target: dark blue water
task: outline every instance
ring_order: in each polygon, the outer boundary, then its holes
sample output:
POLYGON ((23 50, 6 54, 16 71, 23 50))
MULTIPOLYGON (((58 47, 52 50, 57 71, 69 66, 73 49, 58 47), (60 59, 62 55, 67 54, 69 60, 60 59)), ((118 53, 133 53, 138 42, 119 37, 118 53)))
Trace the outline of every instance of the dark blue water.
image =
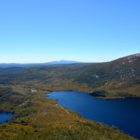
POLYGON ((12 119, 13 115, 12 113, 8 113, 0 112, 0 124, 2 124, 12 119))
POLYGON ((131 135, 132 136, 133 136, 140 139, 140 99, 136 98, 120 99, 110 100, 98 99, 90 95, 84 93, 71 91, 72 92, 66 91, 62 92, 53 92, 49 94, 48 95, 49 98, 58 99, 58 104, 62 105, 69 109, 73 110, 77 112, 82 116, 92 120, 96 120, 97 121, 102 122, 111 126, 114 126, 131 135))

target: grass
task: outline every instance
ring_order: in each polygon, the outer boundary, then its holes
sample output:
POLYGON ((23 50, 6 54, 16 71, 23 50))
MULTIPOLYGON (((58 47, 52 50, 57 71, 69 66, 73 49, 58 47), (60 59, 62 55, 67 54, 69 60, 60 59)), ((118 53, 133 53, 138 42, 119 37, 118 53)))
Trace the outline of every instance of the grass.
POLYGON ((135 139, 114 128, 109 127, 105 125, 94 121, 90 121, 81 117, 76 113, 68 110, 61 106, 57 105, 56 101, 50 99, 44 98, 44 94, 46 91, 63 90, 74 90, 90 92, 99 91, 97 92, 104 91, 107 93, 104 97, 111 98, 129 97, 133 96, 140 97, 140 90, 139 57, 132 63, 128 63, 127 60, 124 66, 122 63, 122 59, 111 62, 98 64, 80 64, 53 66, 42 67, 28 68, 16 68, 0 69, 0 111, 14 112, 14 117, 11 121, 0 126, 0 140, 133 140, 135 139), (37 89, 37 93, 31 93, 32 88, 37 89), (132 75, 132 67, 135 71, 132 75))
POLYGON ((3 103, 0 105, 4 104, 0 108, 1 110, 5 110, 5 106, 7 106, 5 111, 10 111, 15 112, 14 119, 9 122, 2 125, 0 125, 0 140, 133 140, 135 139, 114 128, 109 127, 103 124, 93 121, 91 121, 81 117, 76 113, 72 111, 70 111, 61 106, 57 105, 56 101, 51 99, 45 98, 44 97, 45 90, 39 90, 39 88, 37 93, 31 93, 30 90, 31 89, 28 85, 28 87, 19 85, 9 85, 10 89, 8 88, 7 97, 8 100, 5 99, 3 94, 4 94, 3 90, 6 91, 7 87, 1 87, 2 91, 0 92, 4 97, 0 99, 0 103, 3 99, 3 103), (19 100, 20 98, 19 102, 15 102, 12 100, 14 96, 15 97, 19 100), (13 94, 8 94, 11 93, 13 94))

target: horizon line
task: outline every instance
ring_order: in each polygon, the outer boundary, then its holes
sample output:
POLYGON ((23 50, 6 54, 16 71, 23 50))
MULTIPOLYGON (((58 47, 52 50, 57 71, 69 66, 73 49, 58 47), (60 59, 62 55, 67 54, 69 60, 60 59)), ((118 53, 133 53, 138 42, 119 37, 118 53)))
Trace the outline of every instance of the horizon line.
POLYGON ((18 65, 22 64, 20 65, 29 64, 46 64, 44 63, 48 64, 46 63, 57 62, 55 63, 60 62, 65 62, 65 61, 69 62, 73 63, 71 62, 76 63, 102 63, 109 62, 122 58, 131 56, 135 55, 133 56, 140 56, 140 53, 136 53, 134 54, 127 55, 125 56, 119 57, 115 59, 103 61, 97 61, 99 62, 95 61, 97 62, 93 61, 95 62, 91 61, 85 61, 71 60, 66 60, 68 59, 64 60, 63 59, 61 60, 62 59, 58 60, 47 61, 41 62, 0 62, 0 64, 6 64, 4 65, 9 64, 20 64, 18 65))

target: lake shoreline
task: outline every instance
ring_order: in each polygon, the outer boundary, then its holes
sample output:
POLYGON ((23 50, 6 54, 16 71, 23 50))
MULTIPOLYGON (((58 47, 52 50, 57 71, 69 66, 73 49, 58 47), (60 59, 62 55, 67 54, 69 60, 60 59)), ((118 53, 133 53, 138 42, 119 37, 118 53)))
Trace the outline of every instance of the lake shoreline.
POLYGON ((109 127, 106 125, 93 121, 91 121, 80 116, 76 113, 74 111, 70 111, 59 105, 57 105, 58 101, 54 101, 54 99, 52 99, 44 98, 44 94, 46 90, 40 90, 39 89, 37 93, 31 93, 30 89, 32 88, 19 85, 20 86, 15 87, 16 91, 20 89, 21 92, 15 92, 6 96, 8 96, 8 100, 2 104, 1 109, 4 110, 8 111, 10 110, 15 112, 15 116, 13 118, 11 122, 6 123, 2 125, 0 125, 0 139, 5 139, 9 140, 13 139, 15 140, 19 140, 19 138, 28 139, 38 139, 38 137, 42 140, 50 138, 51 140, 54 139, 61 140, 65 138, 66 135, 66 137, 71 140, 72 139, 77 137, 78 138, 82 140, 95 138, 97 139, 116 140, 120 139, 127 140, 134 140, 134 138, 114 128, 109 127), (16 95, 16 98, 17 99, 22 99, 18 103, 17 100, 13 100, 15 96, 12 95, 16 95), (8 135, 2 135, 6 133, 8 135), (24 97, 23 95, 24 92, 24 97), (56 132, 54 133, 51 132, 56 132))
POLYGON ((117 96, 112 97, 108 96, 105 95, 104 92, 99 91, 91 92, 79 90, 51 90, 46 93, 44 94, 49 94, 53 92, 64 92, 62 91, 71 92, 81 92, 89 95, 94 97, 98 99, 109 100, 125 99, 140 99, 140 97, 138 96, 131 96, 133 95, 129 96, 119 96, 115 97, 117 96))
MULTIPOLYGON (((70 90, 66 90, 68 91, 58 91, 50 92, 46 94, 47 96, 47 98, 52 99, 54 99, 57 103, 58 104, 65 107, 66 109, 71 110, 78 112, 79 115, 80 113, 80 116, 85 118, 88 119, 98 122, 100 122, 104 124, 106 124, 111 127, 113 126, 118 127, 116 128, 122 131, 124 131, 124 130, 115 125, 111 124, 113 125, 107 123, 103 121, 101 121, 95 118, 96 119, 92 119, 83 115, 81 115, 81 113, 76 110, 75 110, 69 106, 68 105, 66 106, 62 103, 61 102, 59 99, 59 94, 58 96, 59 92, 61 94, 61 92, 64 93, 62 92, 67 92, 67 94, 69 98, 70 101, 71 99, 71 97, 70 94, 72 95, 73 93, 72 94, 71 93, 71 92, 76 92, 77 91, 70 90), (49 95, 51 96, 54 98, 50 98, 49 95), (52 94, 55 94, 53 97, 52 94), (56 95, 56 99, 55 96, 55 95, 56 95)), ((130 103, 132 99, 133 100, 139 100, 140 98, 129 97, 125 98, 102 98, 94 96, 93 96, 89 94, 83 93, 85 92, 78 92, 80 91, 77 92, 78 94, 82 93, 86 95, 90 95, 90 97, 93 98, 93 99, 98 101, 99 99, 99 102, 117 102, 115 103, 120 102, 122 105, 123 103, 122 101, 126 102, 128 100, 130 103)), ((61 97, 64 101, 66 99, 62 98, 62 94, 60 97, 61 100, 61 97)), ((125 133, 127 133, 131 135, 133 134, 131 133, 129 133, 125 131, 125 133)), ((66 104, 68 104, 69 101, 68 102, 68 99, 66 104)), ((81 107, 84 108, 84 106, 81 107)), ((77 100, 76 102, 78 102, 77 100)), ((84 99, 83 100, 84 102, 84 99)), ((126 130, 126 127, 125 128, 126 130)))

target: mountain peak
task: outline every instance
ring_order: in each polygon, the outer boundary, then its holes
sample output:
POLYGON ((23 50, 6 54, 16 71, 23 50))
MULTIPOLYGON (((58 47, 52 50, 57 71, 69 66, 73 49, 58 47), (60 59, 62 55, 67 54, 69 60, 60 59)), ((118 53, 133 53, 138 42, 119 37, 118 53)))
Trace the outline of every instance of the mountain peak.
POLYGON ((73 64, 78 63, 80 62, 69 60, 61 60, 57 61, 53 61, 46 63, 51 65, 54 64, 52 65, 57 64, 73 64))

